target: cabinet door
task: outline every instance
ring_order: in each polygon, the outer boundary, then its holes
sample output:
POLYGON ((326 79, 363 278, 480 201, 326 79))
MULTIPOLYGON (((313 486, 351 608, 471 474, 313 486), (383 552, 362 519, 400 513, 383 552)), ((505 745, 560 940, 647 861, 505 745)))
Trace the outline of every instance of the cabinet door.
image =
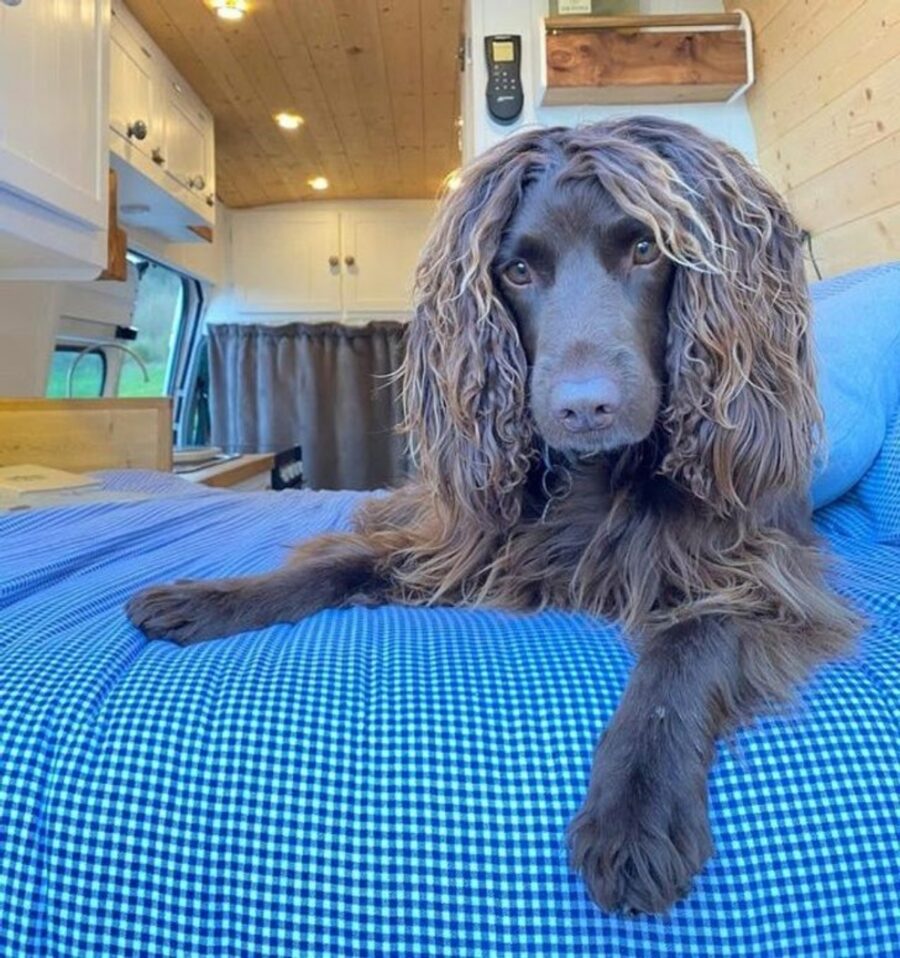
POLYGON ((157 67, 151 51, 132 30, 126 14, 122 14, 117 3, 112 10, 110 69, 110 127, 127 145, 125 158, 134 161, 127 151, 132 149, 150 159, 154 149, 162 147, 162 131, 157 106, 154 102, 154 74, 157 67))
POLYGON ((329 265, 330 258, 337 260, 339 253, 339 217, 335 212, 273 210, 254 212, 235 211, 232 218, 233 273, 239 309, 248 313, 298 313, 339 312, 341 308, 341 267, 329 265))
POLYGON ((428 230, 432 208, 424 208, 420 211, 408 212, 379 211, 347 213, 342 216, 342 265, 344 272, 344 309, 349 312, 394 312, 410 310, 414 273, 428 230))
POLYGON ((205 196, 207 189, 207 177, 210 164, 211 143, 207 131, 211 125, 209 115, 179 79, 170 75, 163 77, 165 124, 165 168, 169 176, 199 199, 205 196))
POLYGON ((0 185, 76 221, 102 229, 107 221, 107 108, 109 0, 43 0, 12 6, 0 3, 0 185))
POLYGON ((203 199, 208 211, 207 215, 214 221, 215 217, 216 193, 215 146, 215 131, 214 120, 211 113, 207 112, 204 128, 206 164, 205 173, 205 185, 202 191, 203 199))

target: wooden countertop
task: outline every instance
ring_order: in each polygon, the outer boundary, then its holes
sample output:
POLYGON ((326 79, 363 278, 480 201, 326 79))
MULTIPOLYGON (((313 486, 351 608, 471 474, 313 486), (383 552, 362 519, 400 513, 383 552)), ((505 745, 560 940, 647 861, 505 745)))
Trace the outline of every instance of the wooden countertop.
POLYGON ((229 487, 245 481, 262 473, 268 472, 273 468, 275 457, 273 453, 244 455, 194 471, 178 474, 183 478, 209 486, 218 487, 229 487))

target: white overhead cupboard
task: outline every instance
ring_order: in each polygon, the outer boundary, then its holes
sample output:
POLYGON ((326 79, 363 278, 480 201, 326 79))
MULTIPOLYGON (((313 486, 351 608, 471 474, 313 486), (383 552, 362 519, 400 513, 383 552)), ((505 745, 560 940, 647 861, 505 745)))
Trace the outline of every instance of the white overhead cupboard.
POLYGON ((245 314, 329 314, 333 319, 363 314, 404 312, 409 309, 414 270, 435 208, 431 201, 330 201, 255 210, 234 210, 231 215, 231 267, 237 310, 245 314))
POLYGON ((147 227, 175 242, 197 240, 190 227, 215 225, 215 168, 214 125, 212 115, 120 0, 113 0, 112 7, 109 123, 112 164, 119 176, 120 219, 124 225, 147 227))
POLYGON ((87 279, 95 277, 107 264, 108 140, 107 124, 110 0, 0 0, 0 279, 87 279))
POLYGON ((215 158, 213 116, 119 0, 0 0, 0 280, 87 280, 96 278, 108 264, 108 171, 111 165, 118 174, 119 221, 123 226, 141 226, 175 242, 202 242, 195 228, 211 229, 215 223, 215 158))

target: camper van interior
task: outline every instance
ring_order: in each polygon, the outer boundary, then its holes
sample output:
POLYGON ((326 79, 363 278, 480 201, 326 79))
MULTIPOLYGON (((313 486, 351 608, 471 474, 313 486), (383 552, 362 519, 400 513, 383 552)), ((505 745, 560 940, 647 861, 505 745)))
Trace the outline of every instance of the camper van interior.
POLYGON ((314 956, 872 958, 900 957, 900 3, 891 0, 0 0, 0 956, 314 956))

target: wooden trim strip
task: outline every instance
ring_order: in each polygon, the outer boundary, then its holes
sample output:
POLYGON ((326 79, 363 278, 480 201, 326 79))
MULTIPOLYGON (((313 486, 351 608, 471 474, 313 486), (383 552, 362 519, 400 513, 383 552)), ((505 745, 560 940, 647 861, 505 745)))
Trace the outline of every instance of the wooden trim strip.
POLYGON ((673 14, 651 15, 615 16, 559 16, 546 18, 545 23, 547 32, 560 31, 583 31, 613 29, 639 29, 655 27, 678 27, 682 28, 703 27, 726 27, 733 28, 741 26, 741 18, 739 13, 724 13, 722 14, 673 14))

